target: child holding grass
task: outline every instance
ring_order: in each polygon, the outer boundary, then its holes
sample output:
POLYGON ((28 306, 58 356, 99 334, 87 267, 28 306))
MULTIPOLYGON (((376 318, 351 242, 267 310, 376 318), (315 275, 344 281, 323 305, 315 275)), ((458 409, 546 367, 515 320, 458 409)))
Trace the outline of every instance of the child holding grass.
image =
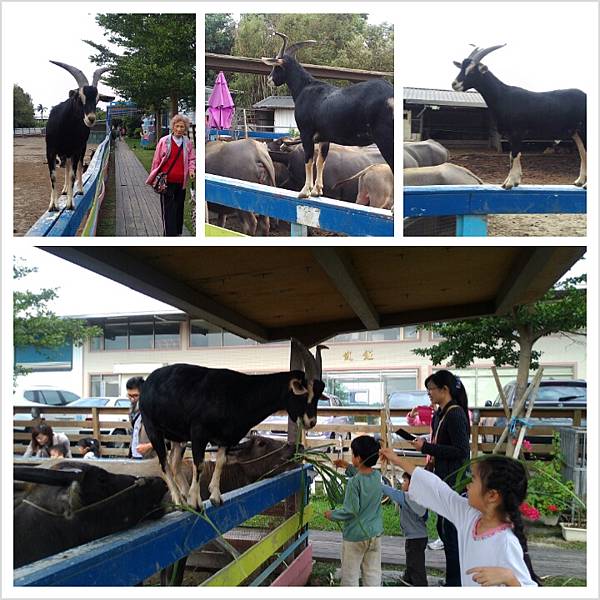
POLYGON ((352 467, 345 460, 335 460, 337 467, 347 467, 346 474, 350 477, 347 482, 343 506, 338 509, 326 511, 324 515, 328 520, 343 522, 342 565, 341 586, 358 586, 361 574, 363 586, 381 586, 381 536, 383 532, 383 522, 381 505, 382 487, 380 474, 372 468, 378 460, 380 445, 373 437, 364 435, 354 439, 351 444, 352 458, 352 467))
POLYGON ((530 558, 519 507, 527 495, 527 473, 523 465, 518 461, 504 456, 490 455, 474 462, 472 466, 472 480, 467 486, 467 498, 462 497, 438 477, 395 453, 391 447, 380 450, 381 458, 399 466, 412 475, 409 495, 411 499, 443 516, 454 524, 457 531, 461 580, 462 586, 535 586, 541 583, 534 571, 530 558))
POLYGON ((403 578, 405 582, 413 586, 427 587, 428 583, 425 562, 425 552, 428 540, 427 524, 428 510, 410 498, 408 494, 411 477, 409 473, 405 471, 402 476, 401 491, 387 485, 382 486, 383 494, 387 496, 399 506, 400 514, 400 523, 405 536, 406 569, 403 578))

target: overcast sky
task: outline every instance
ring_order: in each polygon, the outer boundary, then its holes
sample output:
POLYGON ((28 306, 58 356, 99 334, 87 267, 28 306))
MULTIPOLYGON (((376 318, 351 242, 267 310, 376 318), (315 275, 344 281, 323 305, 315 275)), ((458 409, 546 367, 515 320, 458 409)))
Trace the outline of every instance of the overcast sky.
MULTIPOLYGON (((31 267, 38 267, 38 272, 31 274, 17 282, 17 289, 24 290, 37 291, 42 288, 58 288, 59 299, 51 306, 58 315, 82 315, 116 313, 127 313, 172 310, 172 307, 150 298, 76 265, 37 248, 25 246, 21 249, 15 250, 14 255, 25 259, 21 263, 31 267)), ((587 272, 586 260, 580 260, 568 274, 572 276, 587 272)))
MULTIPOLYGON (((4 20, 3 24, 4 34, 3 44, 7 55, 5 60, 7 71, 3 81, 19 85, 31 96, 35 107, 40 103, 49 109, 68 98, 68 91, 77 87, 75 78, 65 70, 48 62, 54 60, 65 63, 80 69, 91 83, 93 73, 98 66, 87 60, 96 50, 81 40, 87 39, 106 45, 119 52, 117 48, 109 44, 103 34, 104 30, 95 23, 95 14, 85 8, 85 3, 12 3, 3 4, 4 20)), ((115 95, 112 89, 100 83, 99 91, 108 95, 115 95)), ((100 103, 100 108, 105 109, 106 103, 100 103)))
POLYGON ((458 3, 422 3, 414 8, 402 3, 396 13, 405 25, 397 27, 396 43, 399 47, 398 75, 403 86, 442 89, 451 89, 451 82, 459 72, 452 61, 462 61, 473 50, 469 44, 485 47, 506 43, 506 47, 496 50, 482 60, 496 76, 505 83, 536 91, 575 87, 590 92, 593 69, 597 66, 597 48, 595 44, 598 20, 596 3, 513 2, 497 3, 480 2, 458 3), (408 26, 406 12, 411 12, 408 26))
POLYGON ((67 261, 34 247, 24 247, 14 251, 14 256, 24 259, 19 263, 31 267, 37 267, 38 271, 18 280, 15 287, 20 290, 38 291, 43 288, 57 289, 59 298, 50 305, 56 314, 64 316, 117 313, 127 313, 176 310, 166 304, 134 291, 127 287, 67 261))

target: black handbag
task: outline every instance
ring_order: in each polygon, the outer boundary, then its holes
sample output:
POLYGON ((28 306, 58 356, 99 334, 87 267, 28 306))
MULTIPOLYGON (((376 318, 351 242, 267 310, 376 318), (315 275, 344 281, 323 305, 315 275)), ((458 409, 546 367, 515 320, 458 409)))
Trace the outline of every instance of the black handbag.
POLYGON ((171 170, 178 159, 182 151, 185 140, 184 140, 179 148, 176 156, 174 160, 171 164, 169 168, 166 172, 161 172, 156 176, 152 185, 155 192, 159 194, 164 194, 167 189, 167 178, 168 174, 171 170))

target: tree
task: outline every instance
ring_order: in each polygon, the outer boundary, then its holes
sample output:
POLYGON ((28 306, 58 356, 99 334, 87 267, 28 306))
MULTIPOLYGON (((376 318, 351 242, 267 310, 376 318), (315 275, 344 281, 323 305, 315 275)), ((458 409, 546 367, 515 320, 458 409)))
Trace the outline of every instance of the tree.
POLYGON ((141 108, 155 112, 157 125, 161 122, 160 117, 161 111, 168 106, 172 115, 179 112, 180 107, 195 109, 196 102, 195 79, 195 48, 196 44, 195 25, 195 14, 98 14, 96 18, 97 23, 106 30, 107 40, 123 49, 123 53, 119 55, 111 51, 105 46, 89 40, 84 40, 99 52, 89 58, 94 64, 110 66, 111 70, 105 77, 106 81, 120 96, 132 100, 141 108))
POLYGON ((496 367, 508 366, 517 367, 517 383, 516 398, 520 397, 526 388, 530 369, 538 369, 541 352, 532 348, 541 337, 559 333, 576 336, 585 335, 586 319, 586 291, 579 286, 586 281, 586 275, 566 279, 545 294, 538 302, 514 307, 508 315, 487 317, 433 324, 426 326, 443 337, 442 341, 435 346, 412 350, 416 354, 429 357, 435 366, 448 359, 448 367, 465 368, 476 359, 492 359, 496 367))
MULTIPOLYGON (((235 34, 235 22, 231 14, 205 14, 205 47, 207 52, 220 54, 231 55, 235 34)), ((207 69, 205 73, 205 85, 212 86, 218 73, 213 70, 207 69)))
POLYGON ((45 118, 44 117, 44 112, 48 109, 40 103, 36 106, 35 110, 39 112, 40 114, 41 119, 45 118))
MULTIPOLYGON (((91 337, 101 333, 100 328, 86 326, 84 321, 58 317, 47 305, 58 296, 54 289, 43 289, 37 292, 27 291, 13 291, 13 343, 14 349, 32 346, 39 351, 60 348, 68 342, 78 346, 91 337)), ((16 261, 13 264, 13 279, 18 280, 37 270, 36 268, 26 267, 16 261)), ((14 359, 14 379, 29 372, 18 366, 14 359)))
POLYGON ((13 119, 14 123, 14 127, 33 127, 35 124, 33 102, 31 96, 27 93, 18 85, 14 84, 13 90, 14 112, 13 119))

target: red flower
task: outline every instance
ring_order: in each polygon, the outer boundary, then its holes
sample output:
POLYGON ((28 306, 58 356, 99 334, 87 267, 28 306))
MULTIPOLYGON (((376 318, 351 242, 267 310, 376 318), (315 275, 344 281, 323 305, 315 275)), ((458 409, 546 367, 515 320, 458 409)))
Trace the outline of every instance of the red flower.
POLYGON ((524 440, 523 442, 523 446, 524 450, 528 452, 531 451, 532 447, 532 443, 527 440, 524 440))
POLYGON ((548 506, 547 509, 548 510, 552 512, 556 512, 558 511, 558 507, 556 505, 552 504, 548 506))
POLYGON ((519 508, 520 512, 528 519, 534 521, 540 519, 540 513, 538 509, 532 506, 525 502, 523 502, 519 508))

